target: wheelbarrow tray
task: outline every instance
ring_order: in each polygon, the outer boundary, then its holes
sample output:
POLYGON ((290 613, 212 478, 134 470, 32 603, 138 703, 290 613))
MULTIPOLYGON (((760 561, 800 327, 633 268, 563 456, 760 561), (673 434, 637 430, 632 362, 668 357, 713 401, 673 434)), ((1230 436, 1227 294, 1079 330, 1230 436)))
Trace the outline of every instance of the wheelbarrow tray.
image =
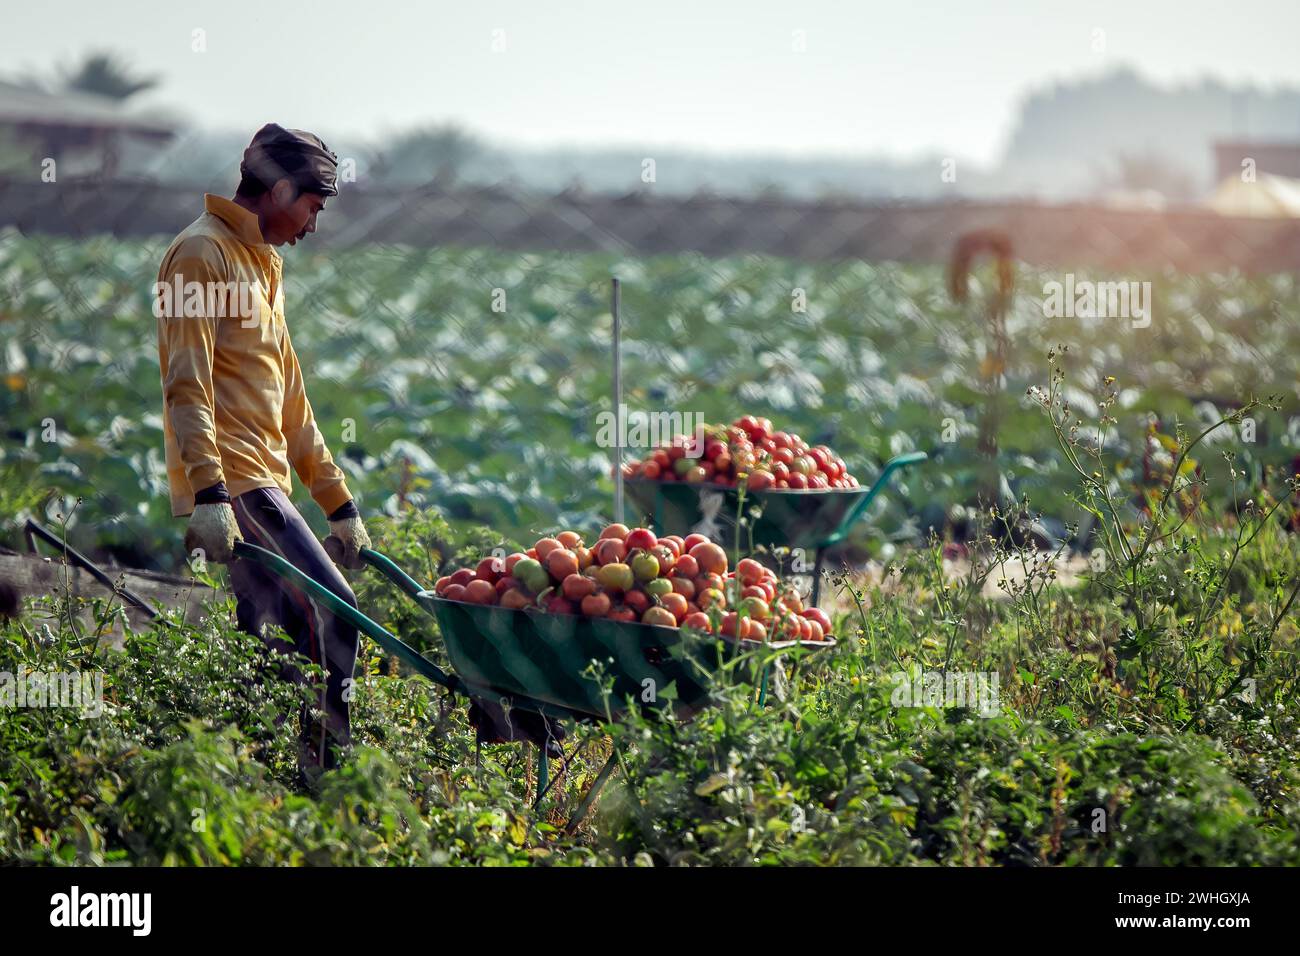
MULTIPOLYGON (((754 545, 770 547, 782 545, 794 548, 817 548, 834 538, 849 517, 871 492, 868 487, 849 489, 772 489, 745 493, 745 514, 759 516, 751 521, 754 545)), ((656 533, 687 532, 699 525, 704 517, 701 498, 710 493, 721 495, 722 501, 716 515, 719 532, 714 538, 726 545, 733 540, 740 501, 738 489, 703 483, 667 482, 645 479, 629 479, 625 481, 626 494, 635 507, 651 521, 656 533)), ((744 532, 741 543, 748 546, 749 534, 744 532)))
MULTIPOLYGON (((744 506, 754 546, 817 549, 842 541, 887 485, 894 472, 927 459, 925 452, 914 452, 890 458, 871 485, 848 489, 768 489, 746 492, 744 506)), ((657 534, 688 533, 705 521, 704 499, 708 494, 721 497, 715 515, 717 533, 709 535, 726 546, 734 540, 741 495, 738 489, 714 484, 630 478, 624 480, 624 492, 639 511, 648 517, 657 534)), ((742 548, 748 549, 750 531, 742 535, 742 548)))
POLYGON ((531 699, 583 716, 614 720, 626 715, 630 702, 652 711, 670 706, 679 717, 689 717, 707 703, 710 687, 719 668, 742 647, 787 650, 801 644, 817 650, 833 646, 835 642, 736 642, 653 625, 448 600, 427 594, 420 600, 437 620, 452 669, 472 692, 488 697, 505 696, 531 699), (607 698, 604 685, 613 683, 607 698))

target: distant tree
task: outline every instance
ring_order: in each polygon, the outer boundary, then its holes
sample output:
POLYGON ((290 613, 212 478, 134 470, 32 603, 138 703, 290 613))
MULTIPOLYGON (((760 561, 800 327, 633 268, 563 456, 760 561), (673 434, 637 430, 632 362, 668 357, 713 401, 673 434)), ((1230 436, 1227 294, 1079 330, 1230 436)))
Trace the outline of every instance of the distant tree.
POLYGON ((1196 197, 1197 192, 1194 175, 1164 155, 1152 152, 1139 153, 1120 153, 1115 157, 1113 171, 1102 177, 1102 188, 1157 192, 1170 200, 1189 201, 1196 197))
POLYGON ((129 65, 110 52, 97 52, 86 55, 80 64, 73 69, 64 71, 62 86, 69 91, 87 93, 122 101, 138 93, 158 86, 160 80, 155 77, 142 77, 134 74, 129 65))
POLYGON ((447 124, 412 131, 401 135, 388 146, 381 148, 379 157, 371 167, 375 178, 393 183, 420 184, 435 180, 454 181, 469 163, 482 159, 486 149, 478 139, 455 125, 447 124))

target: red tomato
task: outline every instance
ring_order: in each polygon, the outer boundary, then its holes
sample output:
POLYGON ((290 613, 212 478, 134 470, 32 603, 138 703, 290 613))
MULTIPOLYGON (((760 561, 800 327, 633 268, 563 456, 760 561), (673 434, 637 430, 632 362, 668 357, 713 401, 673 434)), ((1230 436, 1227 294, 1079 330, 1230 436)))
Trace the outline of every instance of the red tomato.
POLYGON ((711 588, 721 591, 725 590, 725 582, 721 575, 714 573, 703 573, 695 579, 697 594, 703 591, 711 588))
POLYGON ((655 547, 657 543, 657 538, 653 532, 646 528, 637 528, 628 532, 624 539, 624 543, 628 552, 638 549, 647 551, 655 547))
POLYGON ((672 613, 677 623, 683 621, 689 612, 687 599, 682 595, 676 592, 672 592, 660 598, 661 605, 672 613))
POLYGON ((501 595, 499 601, 500 605, 505 608, 516 610, 523 609, 532 606, 532 599, 522 591, 516 588, 505 590, 501 595))
POLYGON ((554 614, 574 614, 577 610, 577 606, 572 602, 557 593, 552 593, 544 602, 545 610, 554 614))
POLYGON ((711 623, 708 615, 700 611, 696 611, 687 615, 685 619, 682 623, 682 627, 704 632, 710 632, 711 628, 711 623))
POLYGON ((621 605, 611 609, 607 616, 609 619, 622 622, 635 622, 637 619, 637 614, 630 608, 621 605))
POLYGON ((764 579, 766 570, 762 564, 751 558, 742 558, 736 566, 736 574, 745 585, 753 585, 764 579))
POLYGON ((677 627, 678 623, 676 617, 665 607, 652 607, 645 611, 641 618, 641 622, 645 624, 668 627, 677 627))
POLYGON ((551 576, 557 581, 563 581, 571 575, 576 575, 580 569, 579 561, 577 555, 573 552, 564 548, 560 548, 551 551, 548 556, 545 565, 551 576))
POLYGON ((649 597, 644 591, 636 590, 632 590, 624 593, 624 603, 630 608, 639 616, 650 607, 652 602, 649 597))
POLYGON ((606 617, 612 609, 612 603, 608 595, 601 593, 590 593, 581 599, 581 612, 588 617, 606 617))
POLYGON ((690 551, 690 555, 696 559, 702 572, 709 573, 723 574, 727 571, 728 561, 725 551, 718 545, 708 542, 695 545, 690 551))
POLYGON ((697 590, 698 598, 698 605, 702 610, 706 610, 711 607, 715 606, 722 607, 726 607, 726 597, 724 592, 720 589, 712 588, 701 590, 697 590))
POLYGON ((600 535, 600 539, 617 538, 621 543, 630 531, 627 526, 620 523, 612 523, 604 528, 600 535))
POLYGON ((816 607, 811 607, 804 610, 803 615, 804 618, 818 623, 823 631, 828 634, 831 632, 831 622, 829 617, 825 611, 816 607))
POLYGON ((617 563, 621 563, 626 556, 627 550, 621 539, 607 537, 599 540, 593 552, 596 563, 603 565, 617 563))
POLYGON ((793 470, 788 479, 788 487, 794 489, 803 489, 808 487, 807 478, 802 474, 793 470))
POLYGON ((710 540, 704 535, 694 533, 687 536, 683 543, 683 552, 687 554, 698 544, 702 543, 706 543, 710 540))
POLYGON ((586 597, 595 593, 597 583, 592 579, 583 575, 575 573, 568 576, 562 582, 562 592, 564 597, 572 601, 581 601, 586 597))
POLYGON ((536 542, 534 549, 538 555, 538 559, 545 566, 549 554, 553 551, 564 547, 557 539, 550 537, 543 537, 536 542))
POLYGON ((468 569, 460 569, 451 574, 451 583, 463 586, 467 585, 476 577, 475 572, 468 569))
POLYGON ((698 562, 695 557, 689 554, 685 554, 678 558, 674 566, 674 570, 676 575, 693 579, 699 576, 700 571, 698 562))
POLYGON ((649 551, 657 559, 660 570, 660 576, 667 577, 675 566, 677 558, 674 552, 666 545, 662 541, 649 551))

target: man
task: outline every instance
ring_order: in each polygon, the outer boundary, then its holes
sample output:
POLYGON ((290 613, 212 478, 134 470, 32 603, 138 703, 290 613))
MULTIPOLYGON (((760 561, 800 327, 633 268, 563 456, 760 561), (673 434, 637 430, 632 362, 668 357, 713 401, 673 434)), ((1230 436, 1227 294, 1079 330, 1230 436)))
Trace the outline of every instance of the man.
MULTIPOLYGON (((341 542, 341 565, 360 568, 359 550, 371 544, 344 480, 316 424, 284 318, 281 257, 274 247, 295 244, 313 231, 327 197, 336 195, 337 157, 313 134, 269 124, 257 132, 242 159, 241 180, 233 200, 207 193, 204 213, 173 240, 159 270, 158 334, 164 401, 165 451, 173 515, 191 517, 184 541, 187 551, 201 550, 208 561, 231 562, 234 542, 244 539, 276 553, 355 606, 351 589, 290 501, 292 467, 327 516, 332 537, 341 542)), ((301 714, 300 769, 308 785, 336 763, 350 739, 348 692, 358 647, 356 631, 294 587, 248 560, 233 560, 230 575, 240 628, 263 637, 274 651, 299 651, 327 671, 319 705, 324 721, 301 714), (280 624, 292 643, 263 636, 266 623, 280 624)), ((283 676, 300 682, 304 675, 286 663, 283 676)))

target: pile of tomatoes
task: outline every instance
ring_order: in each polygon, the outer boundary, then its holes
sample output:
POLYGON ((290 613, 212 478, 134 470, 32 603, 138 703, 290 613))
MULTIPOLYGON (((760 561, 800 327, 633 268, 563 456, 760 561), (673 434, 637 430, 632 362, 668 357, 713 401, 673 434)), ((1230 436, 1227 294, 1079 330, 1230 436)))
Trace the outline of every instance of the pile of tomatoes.
POLYGON ((443 599, 515 609, 536 608, 550 613, 573 614, 686 629, 748 640, 824 640, 830 637, 831 621, 820 608, 806 607, 796 589, 779 582, 774 572, 749 557, 730 570, 726 551, 703 535, 657 537, 651 530, 616 524, 608 525, 590 548, 578 532, 566 531, 540 539, 526 552, 483 558, 474 570, 464 569, 438 579, 434 590, 443 599))
POLYGON ((844 461, 825 445, 810 446, 797 434, 774 430, 770 420, 747 415, 738 419, 729 426, 711 425, 703 428, 703 448, 697 448, 695 436, 679 436, 667 445, 656 449, 642 461, 633 460, 624 465, 624 477, 664 481, 679 481, 735 487, 743 481, 748 489, 755 491, 766 489, 837 490, 859 487, 857 479, 848 472, 844 461))

